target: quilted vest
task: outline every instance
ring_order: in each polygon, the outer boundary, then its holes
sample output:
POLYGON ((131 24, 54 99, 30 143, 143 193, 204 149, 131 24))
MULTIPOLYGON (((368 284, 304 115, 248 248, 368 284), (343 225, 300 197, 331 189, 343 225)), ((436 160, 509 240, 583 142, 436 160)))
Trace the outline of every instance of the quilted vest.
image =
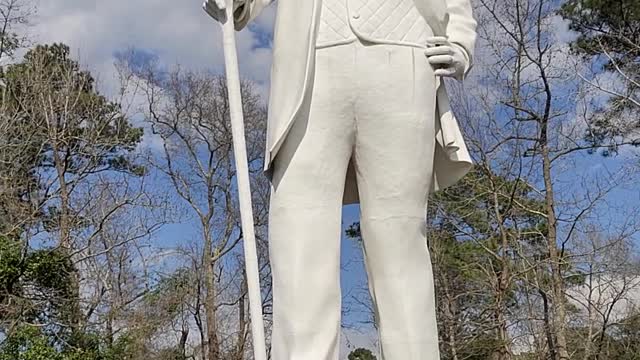
POLYGON ((433 34, 429 26, 415 6, 414 0, 322 0, 322 4, 318 36, 316 40, 316 48, 331 46, 348 43, 356 40, 356 36, 367 41, 378 43, 386 43, 425 47, 426 39, 433 34))

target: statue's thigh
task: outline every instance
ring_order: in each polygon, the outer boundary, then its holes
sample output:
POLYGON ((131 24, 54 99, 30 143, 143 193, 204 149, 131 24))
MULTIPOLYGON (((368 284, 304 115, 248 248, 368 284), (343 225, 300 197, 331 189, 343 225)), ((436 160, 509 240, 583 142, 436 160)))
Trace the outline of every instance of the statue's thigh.
POLYGON ((405 211, 410 207, 418 211, 423 210, 432 177, 433 158, 435 143, 435 121, 436 81, 433 70, 421 48, 395 45, 373 45, 360 48, 359 56, 360 90, 356 107, 356 121, 355 164, 360 197, 363 207, 375 207, 376 203, 389 210, 394 204, 405 211))
POLYGON ((299 112, 274 162, 273 184, 275 192, 285 194, 288 203, 300 204, 305 203, 317 204, 320 199, 330 195, 332 200, 341 200, 347 166, 353 147, 354 129, 353 98, 355 94, 353 87, 353 44, 319 49, 316 54, 316 67, 309 107, 299 112))

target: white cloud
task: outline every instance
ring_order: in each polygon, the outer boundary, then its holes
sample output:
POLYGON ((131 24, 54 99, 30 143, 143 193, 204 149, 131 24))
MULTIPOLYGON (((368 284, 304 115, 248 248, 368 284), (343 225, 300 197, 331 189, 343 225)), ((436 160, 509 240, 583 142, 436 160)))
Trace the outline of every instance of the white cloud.
MULTIPOLYGON (((219 73, 224 73, 224 57, 221 45, 221 28, 201 8, 202 0, 177 1, 173 0, 111 0, 107 1, 89 0, 36 0, 37 11, 28 35, 36 43, 45 44, 61 42, 70 46, 72 53, 96 78, 100 91, 111 97, 115 97, 120 89, 114 64, 116 54, 135 49, 142 53, 156 55, 160 62, 168 66, 179 65, 184 68, 195 70, 210 69, 219 73)), ((271 5, 250 26, 237 34, 237 45, 241 76, 256 81, 256 89, 266 102, 268 98, 271 55, 270 39, 275 17, 275 6, 271 5)), ((121 100, 126 104, 133 104, 130 115, 137 124, 140 117, 135 114, 140 101, 133 96, 121 100)), ((142 146, 153 149, 159 146, 157 138, 148 133, 142 146)))
POLYGON ((640 277, 623 278, 619 276, 602 275, 596 277, 591 285, 587 284, 578 287, 574 287, 567 290, 571 303, 579 308, 583 315, 588 313, 589 307, 597 311, 595 322, 603 321, 597 317, 598 315, 609 314, 609 322, 618 322, 637 312, 640 307, 640 277))
POLYGON ((579 37, 579 33, 574 31, 569 28, 570 21, 565 19, 559 15, 552 15, 549 20, 551 25, 554 30, 555 38, 561 43, 567 44, 572 42, 579 37))
MULTIPOLYGON (((192 0, 177 2, 173 0, 111 0, 107 1, 87 0, 41 0, 36 4, 38 9, 30 35, 36 43, 63 42, 70 46, 83 64, 102 80, 101 87, 108 93, 113 93, 115 85, 114 53, 132 47, 155 53, 166 64, 178 64, 191 69, 213 69, 218 72, 223 72, 223 57, 220 39, 220 27, 201 10, 201 0, 192 0)), ((260 32, 271 32, 275 15, 275 6, 270 6, 250 28, 236 34, 242 76, 259 82, 261 91, 266 95, 271 61, 271 48, 255 48, 261 45, 260 32)))

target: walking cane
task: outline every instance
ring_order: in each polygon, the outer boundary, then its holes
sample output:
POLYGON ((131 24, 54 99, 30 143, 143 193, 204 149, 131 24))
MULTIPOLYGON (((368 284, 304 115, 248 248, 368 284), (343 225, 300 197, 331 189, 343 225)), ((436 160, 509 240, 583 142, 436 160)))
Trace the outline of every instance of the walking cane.
MULTIPOLYGON (((266 347, 263 323, 262 305, 254 226, 247 157, 246 150, 241 92, 236 45, 233 12, 233 0, 226 0, 226 18, 220 19, 222 26, 224 55, 232 132, 241 220, 243 234, 245 261, 250 310, 254 356, 254 360, 266 360, 266 347)), ((212 0, 218 3, 224 3, 225 0, 212 0)), ((206 1, 204 7, 207 12, 206 1)))

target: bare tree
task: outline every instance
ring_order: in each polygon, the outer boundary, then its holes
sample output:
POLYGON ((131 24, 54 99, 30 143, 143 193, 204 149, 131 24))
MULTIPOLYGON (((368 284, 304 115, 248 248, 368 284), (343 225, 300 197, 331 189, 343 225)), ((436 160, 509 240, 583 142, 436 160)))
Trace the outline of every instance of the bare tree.
MULTIPOLYGON (((203 72, 191 72, 178 69, 165 73, 150 64, 137 73, 147 104, 147 117, 153 133, 159 140, 161 149, 152 161, 152 166, 164 175, 168 185, 195 218, 199 228, 201 256, 195 268, 203 296, 196 298, 204 310, 205 322, 199 318, 199 309, 196 312, 198 327, 207 334, 203 338, 203 359, 241 358, 247 349, 246 288, 243 273, 243 263, 231 255, 237 253, 242 238, 235 188, 235 174, 225 77, 203 72)), ((267 183, 261 179, 261 166, 266 109, 249 81, 243 81, 242 88, 249 161, 254 183, 255 222, 258 229, 265 227, 266 215, 267 183)), ((267 264, 264 255, 261 263, 267 264)), ((259 231, 259 239, 264 234, 259 231)))
MULTIPOLYGON (((634 171, 623 168, 610 173, 593 174, 579 169, 580 151, 589 152, 610 146, 590 142, 583 136, 594 108, 588 88, 577 72, 583 60, 572 55, 567 44, 557 36, 558 3, 544 0, 506 1, 478 0, 476 12, 479 22, 480 41, 474 78, 465 82, 463 90, 451 82, 449 90, 457 91, 455 110, 462 123, 477 165, 475 170, 457 186, 435 197, 433 202, 435 223, 430 224, 434 262, 439 270, 438 283, 441 333, 449 358, 465 358, 459 350, 468 349, 479 340, 492 351, 485 353, 479 347, 475 353, 494 359, 510 359, 520 353, 529 353, 539 359, 569 359, 576 350, 573 338, 575 327, 574 306, 566 293, 579 285, 582 264, 575 261, 580 253, 574 246, 579 233, 591 223, 604 221, 596 215, 608 206, 610 194, 633 179, 634 171), (469 338, 469 333, 461 330, 464 325, 477 329, 474 334, 493 334, 488 338, 469 338), (457 279, 461 276, 473 276, 462 283, 457 279), (453 260, 450 254, 452 245, 457 251, 453 260)), ((623 232, 628 240, 636 235, 636 226, 628 222, 623 232)), ((619 147, 632 143, 619 138, 615 145, 619 147)))
POLYGON ((0 0, 0 62, 13 56, 16 50, 20 49, 27 41, 24 30, 29 24, 34 11, 34 7, 31 1, 27 0, 0 0))
MULTIPOLYGON (((81 301, 83 254, 102 233, 104 227, 117 212, 136 205, 141 197, 135 186, 123 186, 145 172, 137 163, 133 152, 142 135, 142 130, 133 127, 117 105, 98 93, 90 73, 81 69, 78 63, 69 56, 69 48, 61 44, 49 46, 38 46, 28 51, 21 62, 9 65, 3 73, 3 117, 2 126, 6 130, 3 160, 12 161, 6 181, 7 187, 15 205, 3 206, 3 211, 17 209, 6 228, 8 232, 19 230, 27 248, 32 238, 58 249, 73 262, 73 269, 69 275, 71 280, 68 293, 57 300, 65 303, 60 309, 63 314, 60 326, 79 333, 84 330, 91 308, 87 309, 81 301), (115 198, 101 195, 113 191, 113 186, 118 186, 123 191, 117 201, 99 202, 115 198)), ((115 244, 107 252, 119 246, 115 244)))

